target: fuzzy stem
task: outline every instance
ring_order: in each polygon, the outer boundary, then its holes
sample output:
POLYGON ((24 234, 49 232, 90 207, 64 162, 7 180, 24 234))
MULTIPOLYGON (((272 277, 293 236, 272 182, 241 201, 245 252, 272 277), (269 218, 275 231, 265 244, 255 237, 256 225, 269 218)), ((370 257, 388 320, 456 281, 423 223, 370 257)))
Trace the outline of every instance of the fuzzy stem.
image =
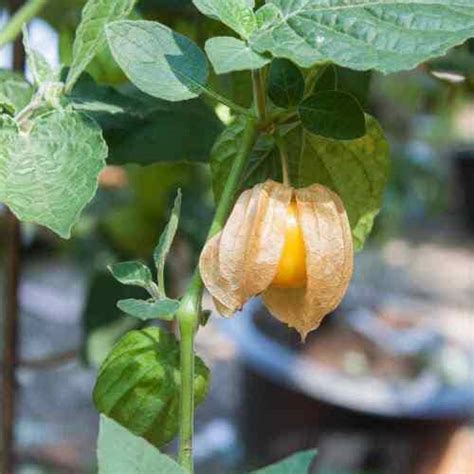
POLYGON ((0 32, 0 47, 14 40, 21 32, 23 26, 39 13, 46 4, 48 0, 30 0, 10 18, 10 20, 4 28, 0 32))
MULTIPOLYGON (((193 435, 194 413, 194 337, 199 324, 203 288, 203 284, 198 267, 190 284, 181 302, 177 315, 180 332, 180 354, 181 376, 180 409, 180 428, 179 433, 180 441, 178 461, 189 473, 193 474, 193 435)), ((257 137, 257 125, 254 119, 249 118, 242 138, 241 147, 234 161, 208 233, 208 238, 210 238, 222 229, 234 203, 235 195, 238 191, 241 178, 250 154, 257 137)))

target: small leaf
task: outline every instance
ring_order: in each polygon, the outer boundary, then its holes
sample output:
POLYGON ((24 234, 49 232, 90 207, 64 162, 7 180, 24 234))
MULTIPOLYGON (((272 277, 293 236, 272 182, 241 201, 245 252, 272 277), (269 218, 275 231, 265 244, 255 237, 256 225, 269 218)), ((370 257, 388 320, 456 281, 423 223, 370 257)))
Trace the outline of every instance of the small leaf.
MULTIPOLYGON (((98 410, 123 425, 133 433, 146 439, 154 445, 159 447, 173 439, 178 430, 179 417, 180 369, 180 352, 179 345, 174 336, 157 327, 150 327, 143 330, 130 331, 117 343, 101 367, 93 393, 94 401, 98 410)), ((207 395, 209 379, 209 371, 201 359, 195 357, 195 375, 194 379, 195 403, 200 404, 207 395)))
POLYGON ((252 472, 251 474, 309 474, 309 468, 316 455, 317 451, 315 450, 307 450, 295 454, 278 463, 272 465, 252 472))
POLYGON ((107 36, 112 53, 115 59, 130 80, 141 90, 149 95, 171 101, 186 100, 198 96, 206 85, 208 74, 208 67, 206 57, 203 51, 188 38, 173 31, 169 28, 159 23, 150 21, 117 21, 109 24, 106 29, 107 36))
POLYGON ((0 121, 0 201, 8 205, 21 221, 32 222, 48 227, 64 238, 68 238, 74 225, 83 209, 96 193, 98 176, 104 167, 107 148, 100 129, 95 122, 80 113, 63 110, 58 110, 36 117, 31 123, 32 129, 27 133, 21 132, 14 120, 7 116, 1 116, 0 121))
POLYGON ((303 187, 316 182, 325 185, 338 194, 343 201, 351 225, 354 243, 356 250, 360 250, 363 246, 366 238, 371 231, 374 219, 382 205, 383 194, 388 179, 389 169, 389 147, 382 129, 375 119, 367 115, 367 132, 362 138, 349 141, 338 141, 306 133, 300 135, 303 139, 303 151, 298 155, 292 156, 293 160, 292 169, 297 171, 298 179, 296 185, 303 187))
POLYGON ((159 319, 168 321, 172 321, 179 306, 179 301, 166 298, 165 299, 144 301, 145 300, 129 299, 121 300, 117 302, 117 306, 120 310, 129 315, 144 321, 155 319, 159 319))
POLYGON ((231 37, 214 37, 206 41, 205 50, 217 74, 225 74, 233 71, 254 70, 262 67, 269 63, 271 59, 252 50, 244 41, 231 37))
POLYGON ((268 80, 268 95, 274 104, 282 108, 287 108, 297 105, 303 98, 305 86, 304 79, 302 74, 298 67, 294 65, 291 61, 284 59, 274 59, 271 65, 268 80))
POLYGON ((148 290, 153 282, 152 274, 149 268, 141 262, 135 261, 127 261, 109 265, 108 268, 116 280, 125 285, 139 286, 148 290))
POLYGON ((336 67, 332 64, 329 64, 322 69, 318 75, 314 84, 313 90, 317 92, 322 91, 332 91, 338 89, 337 84, 338 80, 336 67))
POLYGON ((29 104, 33 95, 34 91, 33 87, 18 73, 7 70, 0 69, 0 94, 2 98, 6 98, 9 104, 14 107, 14 113, 17 113, 29 104))
POLYGON ((98 474, 148 474, 152 473, 173 474, 187 474, 176 462, 169 457, 163 454, 145 440, 133 434, 125 428, 108 417, 101 415, 97 450, 98 458, 98 474))
POLYGON ((105 27, 109 22, 127 17, 137 0, 117 0, 111 1, 105 0, 88 0, 82 12, 82 16, 81 21, 76 31, 76 35, 73 47, 73 57, 71 66, 66 81, 66 90, 70 91, 81 74, 86 68, 96 54, 105 44, 105 27))
POLYGON ((375 69, 386 73, 411 69, 428 58, 442 56, 450 48, 463 42, 474 35, 474 3, 469 0, 336 0, 327 1, 317 0, 268 0, 267 5, 272 5, 271 20, 265 22, 250 38, 250 46, 258 52, 269 52, 276 57, 286 57, 302 67, 310 67, 318 63, 330 62, 357 70, 375 69))
POLYGON ((25 25, 23 28, 23 42, 27 59, 27 63, 36 84, 40 85, 44 82, 55 82, 59 81, 59 71, 53 69, 53 68, 42 54, 36 50, 32 49, 30 44, 28 31, 25 25))
POLYGON ((362 137, 366 131, 365 116, 363 111, 356 99, 349 94, 337 91, 324 91, 317 92, 306 99, 300 104, 298 111, 304 127, 309 131, 317 135, 342 140, 348 140, 362 137))
POLYGON ((257 27, 257 21, 254 13, 252 9, 254 5, 254 1, 242 0, 193 0, 194 5, 205 15, 220 21, 236 32, 245 39, 249 37, 257 27))
POLYGON ((161 298, 165 296, 164 273, 166 259, 170 250, 178 228, 181 209, 182 194, 180 189, 178 189, 174 204, 169 221, 160 237, 158 244, 155 249, 153 254, 154 260, 157 270, 159 290, 161 298))

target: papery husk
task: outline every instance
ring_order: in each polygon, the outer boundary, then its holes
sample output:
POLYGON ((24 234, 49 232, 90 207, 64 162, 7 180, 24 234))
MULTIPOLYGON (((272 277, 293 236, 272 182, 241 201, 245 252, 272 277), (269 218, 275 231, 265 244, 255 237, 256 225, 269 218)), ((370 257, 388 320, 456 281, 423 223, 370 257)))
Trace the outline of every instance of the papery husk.
POLYGON ((285 239, 287 207, 291 201, 293 190, 279 183, 269 180, 241 194, 223 230, 206 243, 200 258, 200 272, 206 287, 214 298, 218 310, 222 315, 228 316, 239 310, 250 297, 261 293, 270 285, 276 274, 285 239))
POLYGON ((304 340, 307 334, 318 327, 324 317, 338 306, 346 291, 353 272, 353 252, 352 237, 348 218, 341 200, 337 195, 322 185, 317 184, 295 191, 299 221, 303 234, 306 251, 307 283, 304 288, 290 289, 283 289, 270 286, 263 294, 264 303, 272 314, 278 319, 296 329, 304 340))

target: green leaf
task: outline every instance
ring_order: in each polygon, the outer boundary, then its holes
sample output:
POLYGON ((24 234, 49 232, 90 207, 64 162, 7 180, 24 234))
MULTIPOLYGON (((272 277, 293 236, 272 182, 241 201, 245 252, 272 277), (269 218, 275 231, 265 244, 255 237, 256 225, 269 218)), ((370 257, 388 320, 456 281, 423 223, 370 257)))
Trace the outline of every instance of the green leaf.
POLYGON ((108 41, 115 59, 130 80, 141 90, 149 95, 171 101, 178 101, 190 99, 199 95, 207 82, 208 68, 206 57, 203 51, 194 43, 186 37, 157 22, 145 21, 117 21, 109 24, 106 29, 108 41))
POLYGON ((179 306, 179 301, 166 298, 155 301, 151 300, 147 301, 135 299, 127 299, 118 301, 117 306, 120 310, 129 315, 144 321, 155 319, 159 319, 163 320, 172 321, 179 306))
MULTIPOLYGON (((180 380, 179 345, 174 336, 157 327, 150 327, 143 330, 130 331, 115 346, 100 369, 93 395, 96 406, 100 412, 114 419, 135 434, 144 438, 156 446, 161 446, 174 438, 178 429, 180 380)), ((209 380, 209 371, 200 358, 196 357, 194 385, 196 404, 202 403, 207 393, 209 380)))
POLYGON ((304 67, 327 61, 358 70, 376 69, 386 73, 411 69, 429 58, 443 55, 447 50, 474 35, 474 3, 470 0, 334 0, 330 1, 312 0, 269 0, 268 4, 273 6, 273 19, 255 32, 250 40, 251 47, 259 52, 270 51, 275 57, 285 57, 304 67))
POLYGON ((59 81, 59 71, 54 69, 43 55, 36 50, 32 49, 30 45, 28 31, 25 25, 23 28, 23 42, 27 59, 27 63, 36 84, 40 85, 44 82, 55 82, 59 81))
POLYGON ((7 116, 0 117, 0 201, 8 205, 20 220, 39 224, 48 227, 64 238, 69 238, 72 227, 87 204, 95 195, 99 173, 104 168, 107 148, 100 129, 95 122, 83 115, 73 111, 57 110, 32 119, 30 131, 26 133, 21 131, 13 119, 7 116))
POLYGON ((138 286, 149 290, 153 283, 153 278, 150 269, 142 263, 138 261, 128 261, 126 262, 120 262, 108 266, 108 269, 116 280, 125 285, 138 286))
POLYGON ((307 130, 315 134, 328 138, 332 138, 342 140, 349 140, 362 137, 366 131, 365 117, 364 112, 355 98, 348 93, 336 91, 323 91, 317 92, 306 99, 299 105, 298 112, 303 125, 307 130))
POLYGON ((153 473, 170 474, 187 474, 174 460, 163 454, 145 440, 133 434, 125 428, 108 417, 101 415, 100 420, 100 426, 97 451, 98 455, 98 474, 149 474, 153 473))
POLYGON ((272 465, 255 471, 250 474, 308 474, 310 466, 316 455, 317 451, 315 450, 307 450, 295 454, 278 463, 272 465))
MULTIPOLYGON (((216 202, 218 202, 236 155, 238 152, 240 142, 244 132, 246 121, 244 117, 238 117, 229 125, 225 129, 216 141, 211 153, 210 161, 213 191, 216 202)), ((253 185, 268 178, 273 178, 277 179, 280 168, 279 160, 278 159, 275 170, 275 163, 271 156, 275 146, 274 139, 270 136, 262 134, 258 139, 249 159, 240 187, 248 187, 253 185)))
POLYGON ((71 66, 66 81, 66 90, 70 91, 82 72, 83 72, 99 50, 104 46, 106 42, 104 28, 111 21, 125 18, 131 11, 137 0, 88 0, 82 12, 82 19, 76 31, 76 35, 73 47, 73 57, 71 66))
POLYGON ((257 21, 254 13, 252 9, 254 5, 254 1, 244 0, 193 0, 194 5, 205 15, 220 21, 236 32, 242 37, 246 39, 253 33, 257 26, 257 21))
POLYGON ((389 167, 389 148, 382 129, 375 119, 367 115, 367 134, 360 139, 348 141, 338 141, 306 133, 304 135, 303 149, 298 159, 298 186, 306 186, 317 182, 327 186, 338 194, 343 201, 348 215, 352 230, 355 247, 359 251, 363 246, 364 242, 371 230, 374 219, 381 207, 384 189, 388 179, 389 167))
POLYGON ((169 253, 177 231, 180 217, 182 196, 179 188, 174 204, 169 221, 159 239, 159 241, 154 251, 153 256, 157 271, 160 296, 164 298, 165 294, 164 273, 166 259, 169 253))
POLYGON ((0 94, 2 98, 6 98, 11 107, 12 104, 14 108, 14 113, 17 113, 29 104, 33 95, 34 91, 33 87, 18 73, 7 70, 0 70, 0 94))
POLYGON ((282 108, 288 108, 298 105, 303 98, 305 86, 304 78, 299 68, 290 61, 283 59, 275 59, 271 65, 268 78, 268 95, 275 105, 282 108))
POLYGON ((244 41, 231 37, 214 37, 206 41, 205 50, 212 64, 214 69, 217 74, 225 74, 233 71, 254 70, 262 67, 269 63, 271 59, 252 50, 244 41))
POLYGON ((104 124, 113 128, 105 133, 111 150, 108 162, 113 164, 136 163, 142 165, 158 163, 208 162, 210 151, 219 133, 222 129, 222 124, 212 109, 199 99, 179 103, 165 102, 149 97, 157 104, 143 103, 142 110, 156 108, 142 118, 131 116, 109 116, 104 124))

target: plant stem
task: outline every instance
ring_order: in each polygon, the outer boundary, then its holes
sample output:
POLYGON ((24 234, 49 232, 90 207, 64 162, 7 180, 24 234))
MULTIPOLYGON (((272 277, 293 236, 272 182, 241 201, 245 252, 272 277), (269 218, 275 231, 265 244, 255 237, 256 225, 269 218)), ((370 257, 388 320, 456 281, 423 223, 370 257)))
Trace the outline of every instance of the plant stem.
POLYGON ((280 156, 282 168, 282 172, 283 184, 287 186, 291 186, 289 175, 288 154, 285 141, 277 132, 275 135, 275 140, 280 153, 280 156))
MULTIPOLYGON (((178 461, 189 473, 193 474, 193 436, 194 414, 194 337, 198 327, 201 310, 202 295, 204 286, 198 268, 196 268, 193 278, 182 300, 176 316, 179 324, 180 334, 180 362, 181 370, 180 415, 180 441, 178 461)), ((249 118, 242 138, 241 147, 234 161, 208 233, 208 238, 210 238, 222 229, 234 203, 235 195, 239 188, 240 181, 248 159, 257 137, 257 125, 254 119, 249 118)))
POLYGON ((204 94, 213 99, 225 105, 238 114, 246 116, 252 116, 251 110, 245 108, 233 102, 233 101, 209 88, 202 86, 201 89, 204 94))
POLYGON ((14 41, 21 32, 23 25, 27 23, 40 12, 47 2, 49 0, 30 0, 12 16, 7 24, 0 32, 0 47, 12 41, 14 41))
POLYGON ((252 79, 254 100, 256 107, 258 119, 263 122, 267 119, 266 95, 263 77, 262 70, 261 69, 257 70, 252 70, 252 79))

